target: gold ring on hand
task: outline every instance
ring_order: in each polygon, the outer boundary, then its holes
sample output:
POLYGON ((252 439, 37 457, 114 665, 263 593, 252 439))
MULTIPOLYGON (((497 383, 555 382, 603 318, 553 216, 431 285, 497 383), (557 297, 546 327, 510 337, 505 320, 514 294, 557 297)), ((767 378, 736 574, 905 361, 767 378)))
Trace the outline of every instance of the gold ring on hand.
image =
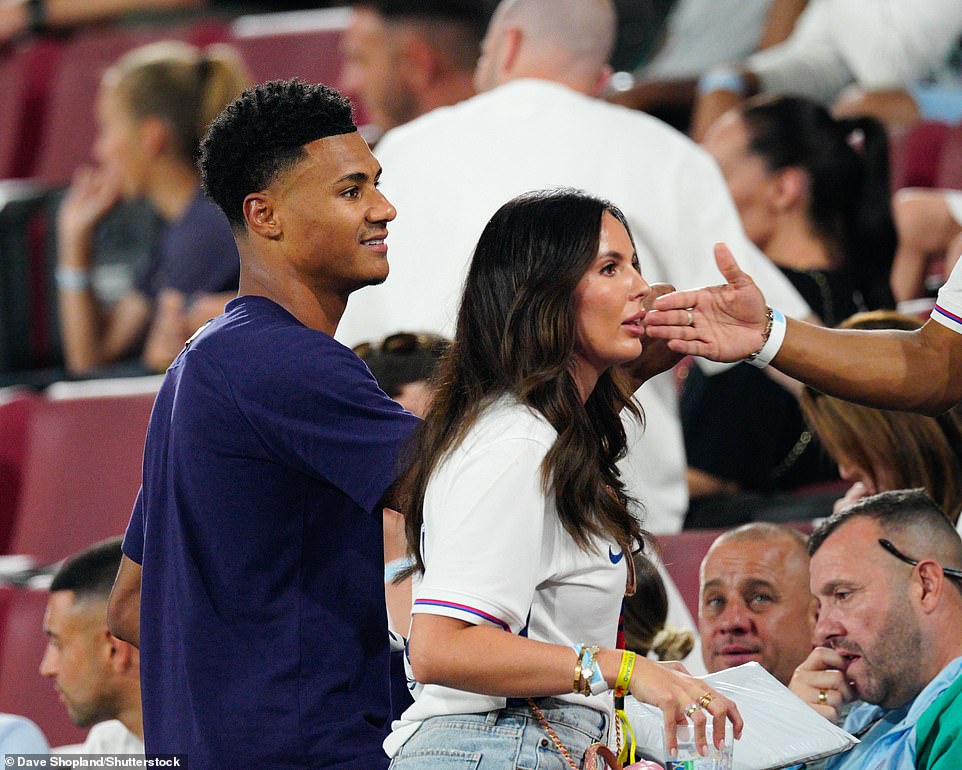
POLYGON ((686 718, 690 719, 696 711, 697 712, 701 707, 700 703, 693 703, 684 711, 686 718))
POLYGON ((828 698, 828 693, 826 689, 819 689, 818 692, 817 701, 819 705, 826 705, 828 698))
POLYGON ((702 708, 707 708, 713 700, 714 695, 710 692, 707 692, 699 698, 698 705, 702 708))
POLYGON ((689 326, 693 326, 694 324, 694 317, 693 313, 690 309, 686 310, 686 311, 688 315, 688 320, 687 325, 689 326))

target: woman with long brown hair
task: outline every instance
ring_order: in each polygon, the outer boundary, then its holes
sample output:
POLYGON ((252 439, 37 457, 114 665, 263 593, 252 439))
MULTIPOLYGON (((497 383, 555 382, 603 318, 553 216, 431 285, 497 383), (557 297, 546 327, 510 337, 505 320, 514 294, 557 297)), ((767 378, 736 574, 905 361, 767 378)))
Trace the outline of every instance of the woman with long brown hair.
MULTIPOLYGON (((839 468, 840 476, 853 484, 845 496, 835 503, 836 510, 877 492, 920 487, 957 523, 962 507, 962 418, 958 407, 937 417, 870 408, 822 394, 807 387, 801 397, 801 407, 805 418, 839 468)), ((889 329, 912 331, 922 326, 918 320, 892 311, 876 311, 854 315, 839 325, 844 329, 889 329)))
POLYGON ((563 768, 578 767, 589 744, 604 739, 611 723, 611 689, 659 706, 664 711, 669 747, 675 746, 674 724, 693 718, 704 750, 706 714, 713 717, 715 742, 724 739, 726 718, 740 731, 741 721, 734 704, 685 672, 615 649, 620 607, 629 575, 630 554, 642 544, 643 533, 632 513, 615 465, 626 449, 620 411, 633 410, 632 387, 619 368, 642 353, 644 301, 650 290, 639 272, 634 245, 621 212, 610 203, 574 190, 531 192, 506 203, 481 233, 465 285, 454 341, 441 364, 438 389, 413 453, 406 529, 417 575, 407 656, 416 698, 385 743, 395 769, 449 767, 452 755, 468 759, 479 769, 524 765, 563 768))

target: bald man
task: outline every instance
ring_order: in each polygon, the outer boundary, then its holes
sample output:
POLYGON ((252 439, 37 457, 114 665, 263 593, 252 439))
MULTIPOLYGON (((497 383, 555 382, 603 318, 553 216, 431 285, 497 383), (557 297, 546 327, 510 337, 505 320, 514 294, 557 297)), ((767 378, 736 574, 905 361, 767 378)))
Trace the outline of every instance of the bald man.
MULTIPOLYGON (((615 39, 616 17, 610 0, 505 0, 496 9, 484 39, 474 81, 480 94, 451 107, 436 110, 387 133, 375 149, 384 169, 383 187, 404 214, 392 225, 392 275, 386 285, 366 288, 353 297, 338 329, 338 338, 349 345, 406 327, 451 336, 457 306, 471 254, 486 221, 505 201, 527 190, 556 186, 574 186, 613 201, 626 213, 646 278, 679 286, 719 282, 710 254, 713 243, 724 236, 738 240, 760 282, 792 306, 788 314, 805 316, 810 311, 785 278, 747 239, 722 177, 713 159, 686 137, 649 116, 597 100, 609 73, 607 61, 615 39)), ((670 376, 654 378, 641 393, 647 426, 644 437, 634 421, 625 425, 633 451, 621 466, 631 492, 645 503, 645 527, 656 534, 679 532, 688 506, 687 466, 674 386, 670 376)))
POLYGON ((714 542, 701 564, 700 577, 699 627, 704 662, 710 673, 753 661, 758 662, 782 683, 788 685, 797 666, 803 662, 811 651, 815 620, 815 601, 809 589, 809 561, 806 536, 793 529, 772 523, 751 523, 725 533, 714 542))

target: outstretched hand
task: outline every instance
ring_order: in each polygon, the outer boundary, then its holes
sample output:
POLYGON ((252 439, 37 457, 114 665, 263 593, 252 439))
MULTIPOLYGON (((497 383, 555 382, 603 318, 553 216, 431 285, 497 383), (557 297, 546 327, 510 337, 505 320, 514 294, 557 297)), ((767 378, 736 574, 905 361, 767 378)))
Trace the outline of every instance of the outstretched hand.
POLYGON ((720 243, 715 246, 714 252, 717 266, 726 280, 726 284, 673 293, 657 298, 654 309, 645 317, 646 331, 648 338, 667 340, 669 349, 679 354, 700 356, 722 362, 732 362, 741 360, 755 352, 761 347, 767 322, 767 308, 764 297, 752 279, 741 270, 727 246, 720 243))

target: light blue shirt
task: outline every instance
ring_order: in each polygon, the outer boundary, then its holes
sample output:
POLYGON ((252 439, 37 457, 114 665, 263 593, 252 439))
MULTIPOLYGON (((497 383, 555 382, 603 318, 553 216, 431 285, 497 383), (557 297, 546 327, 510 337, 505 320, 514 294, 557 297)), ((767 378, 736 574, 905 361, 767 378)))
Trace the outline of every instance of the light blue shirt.
POLYGON ((890 711, 870 704, 859 704, 852 709, 845 722, 844 729, 855 735, 876 722, 861 739, 862 742, 849 751, 830 760, 826 766, 826 770, 916 770, 916 724, 923 714, 942 693, 962 672, 962 656, 948 664, 921 692, 915 699, 904 706, 890 711))
POLYGON ((26 718, 8 714, 0 714, 0 764, 4 760, 7 754, 49 754, 49 748, 48 743, 42 732, 35 723, 26 718))

